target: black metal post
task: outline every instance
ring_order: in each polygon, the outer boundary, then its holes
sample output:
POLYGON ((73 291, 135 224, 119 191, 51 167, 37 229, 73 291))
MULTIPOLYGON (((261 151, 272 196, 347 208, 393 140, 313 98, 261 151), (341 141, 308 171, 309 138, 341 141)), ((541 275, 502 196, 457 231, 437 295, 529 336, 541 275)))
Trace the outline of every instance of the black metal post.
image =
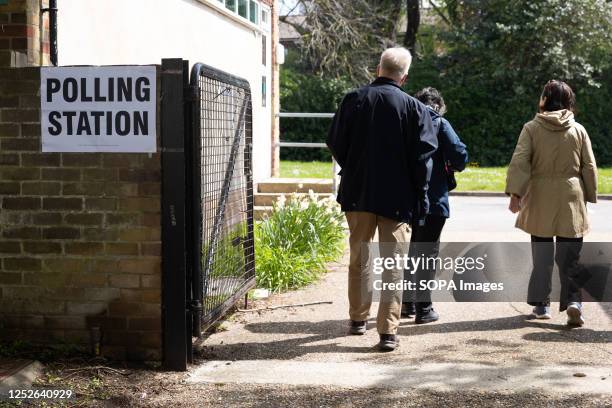
POLYGON ((187 310, 186 230, 185 210, 186 182, 185 154, 184 149, 185 121, 184 89, 186 85, 185 62, 181 59, 163 59, 162 64, 161 98, 162 184, 162 272, 163 344, 163 364, 166 369, 181 371, 185 371, 192 347, 191 340, 190 317, 187 310))
POLYGON ((202 330, 201 322, 203 302, 201 261, 202 245, 202 216, 201 143, 201 103, 199 83, 199 71, 192 69, 188 88, 190 104, 188 111, 191 129, 187 133, 187 142, 191 152, 186 157, 188 164, 187 181, 188 189, 188 196, 192 198, 188 211, 190 234, 190 256, 189 260, 191 291, 192 336, 201 338, 202 330))
POLYGON ((49 15, 49 23, 50 31, 49 35, 50 43, 50 60, 53 65, 56 66, 58 65, 58 49, 57 34, 58 30, 57 23, 57 11, 58 13, 57 4, 57 0, 50 0, 49 15))

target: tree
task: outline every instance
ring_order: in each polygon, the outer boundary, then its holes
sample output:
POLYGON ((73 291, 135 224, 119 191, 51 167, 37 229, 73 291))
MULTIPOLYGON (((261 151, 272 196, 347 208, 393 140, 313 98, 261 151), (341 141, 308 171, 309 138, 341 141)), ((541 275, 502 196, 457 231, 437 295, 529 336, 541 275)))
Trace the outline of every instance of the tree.
POLYGON ((414 56, 415 56, 417 35, 420 24, 420 0, 406 0, 406 17, 407 23, 406 30, 403 43, 405 47, 409 49, 414 56))
POLYGON ((482 71, 494 81, 504 79, 523 84, 527 81, 540 83, 554 77, 580 85, 596 85, 601 72, 610 64, 610 53, 612 42, 612 4, 604 0, 543 0, 534 2, 530 0, 477 0, 465 1, 449 0, 445 2, 447 18, 453 25, 448 40, 452 45, 451 53, 457 64, 475 64, 485 69, 482 71))
POLYGON ((395 45, 402 8, 402 3, 394 0, 353 0, 349 2, 338 0, 302 0, 300 4, 305 14, 303 21, 297 22, 293 19, 284 19, 283 21, 294 26, 302 36, 302 56, 314 73, 338 78, 347 77, 356 85, 372 79, 379 54, 385 48, 395 45))
POLYGON ((433 9, 444 23, 435 25, 443 44, 435 55, 430 55, 412 68, 408 91, 413 92, 424 86, 435 86, 442 90, 449 108, 448 117, 468 144, 471 159, 483 165, 502 165, 508 162, 522 124, 533 117, 542 87, 551 78, 567 81, 578 94, 578 120, 585 125, 591 136, 598 160, 604 163, 612 163, 612 126, 606 118, 612 115, 612 110, 606 102, 612 90, 612 84, 609 78, 612 71, 612 4, 604 0, 536 0, 448 0, 437 2, 433 9))

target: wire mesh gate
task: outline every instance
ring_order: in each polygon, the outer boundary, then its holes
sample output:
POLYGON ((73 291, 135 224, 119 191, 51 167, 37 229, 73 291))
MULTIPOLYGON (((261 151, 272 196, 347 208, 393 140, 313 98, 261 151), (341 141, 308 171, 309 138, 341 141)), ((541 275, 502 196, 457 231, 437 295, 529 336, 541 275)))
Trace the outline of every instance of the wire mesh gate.
POLYGON ((191 266, 193 310, 193 335, 199 337, 205 327, 216 320, 243 296, 255 284, 253 220, 252 143, 252 119, 251 94, 248 82, 198 62, 193 66, 190 77, 191 105, 191 125, 190 156, 191 178, 188 182, 188 193, 192 198, 190 213, 192 231, 191 266))
POLYGON ((194 65, 189 74, 189 62, 181 59, 163 59, 162 64, 161 132, 162 150, 162 306, 164 367, 176 370, 186 370, 188 361, 192 361, 192 336, 200 337, 203 330, 219 318, 255 285, 255 271, 253 221, 252 140, 252 113, 250 88, 247 81, 200 63, 194 65))

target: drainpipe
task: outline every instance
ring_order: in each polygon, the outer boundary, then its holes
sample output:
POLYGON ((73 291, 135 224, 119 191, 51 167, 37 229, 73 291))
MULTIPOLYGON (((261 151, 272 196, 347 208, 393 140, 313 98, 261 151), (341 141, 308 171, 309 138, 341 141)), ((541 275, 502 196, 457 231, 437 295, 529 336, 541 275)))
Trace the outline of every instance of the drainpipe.
POLYGON ((49 24, 50 56, 51 65, 58 66, 58 56, 57 33, 57 0, 49 0, 49 7, 40 9, 42 13, 49 12, 49 24))
POLYGON ((272 177, 278 177, 280 174, 280 148, 278 144, 280 140, 279 118, 277 114, 280 110, 280 95, 278 54, 279 44, 279 16, 278 12, 279 4, 279 0, 273 0, 271 7, 271 29, 272 33, 271 40, 271 69, 272 73, 271 84, 271 119, 272 123, 271 140, 271 173, 272 177))

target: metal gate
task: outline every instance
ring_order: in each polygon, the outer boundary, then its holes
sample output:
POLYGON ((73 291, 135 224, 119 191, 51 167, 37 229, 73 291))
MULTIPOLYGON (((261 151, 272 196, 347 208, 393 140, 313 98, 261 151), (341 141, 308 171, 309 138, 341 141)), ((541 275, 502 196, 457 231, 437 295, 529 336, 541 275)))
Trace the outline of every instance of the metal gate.
POLYGON ((255 285, 255 271, 253 221, 252 140, 252 114, 250 86, 247 81, 200 63, 194 65, 189 74, 189 62, 179 59, 171 59, 162 61, 162 233, 162 256, 163 350, 165 367, 185 371, 187 362, 192 360, 192 336, 199 337, 206 328, 221 317, 255 285))
POLYGON ((228 74, 198 62, 191 70, 190 89, 192 97, 191 121, 191 179, 187 181, 191 198, 192 256, 191 260, 192 296, 194 306, 193 335, 199 337, 203 329, 220 317, 243 296, 254 284, 253 194, 252 171, 252 115, 250 86, 247 81, 228 74))

